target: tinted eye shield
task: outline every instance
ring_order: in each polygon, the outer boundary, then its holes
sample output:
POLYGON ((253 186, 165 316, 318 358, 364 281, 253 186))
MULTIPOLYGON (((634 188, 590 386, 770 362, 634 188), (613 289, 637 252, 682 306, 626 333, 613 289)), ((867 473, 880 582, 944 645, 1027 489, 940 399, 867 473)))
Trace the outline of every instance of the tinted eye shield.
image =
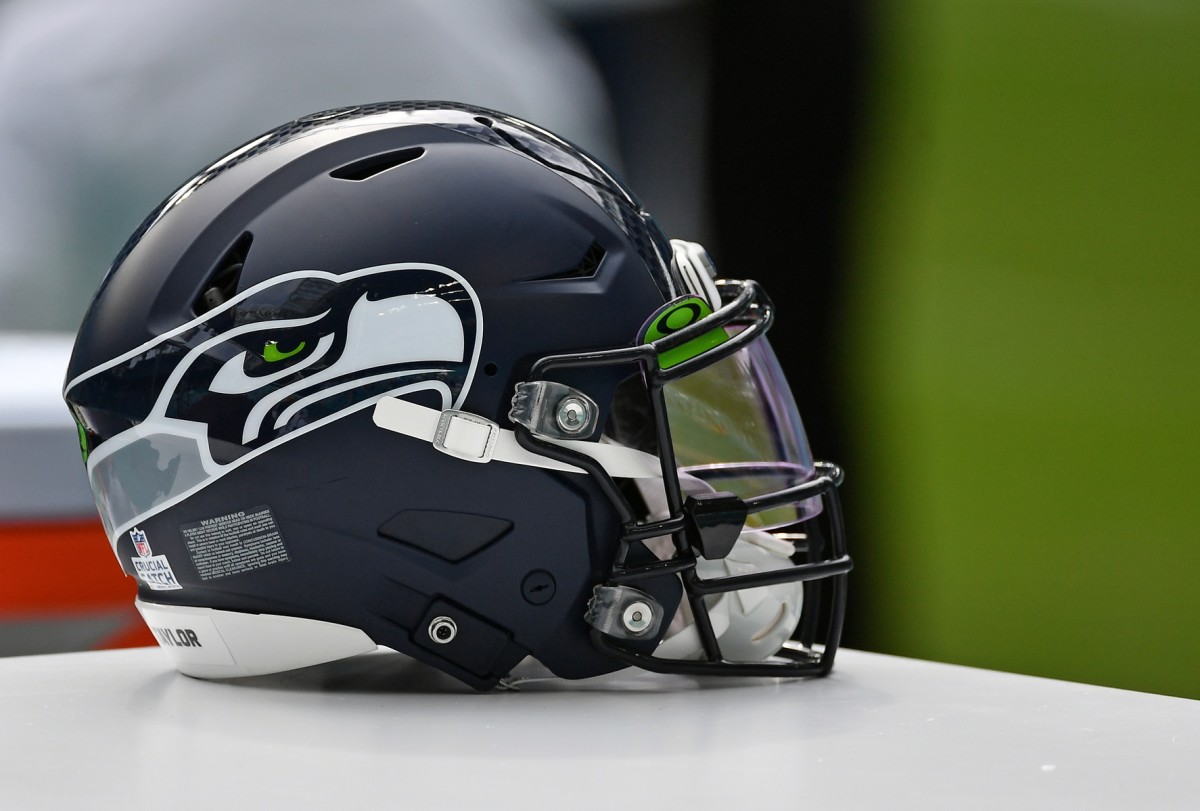
MULTIPOLYGON (((664 481, 667 485, 669 506, 674 514, 682 509, 683 499, 676 477, 677 469, 663 389, 668 383, 697 372, 733 355, 764 335, 774 319, 774 306, 758 284, 751 280, 720 280, 716 283, 724 304, 713 313, 661 338, 634 347, 547 356, 535 362, 526 380, 531 383, 548 378, 554 370, 598 366, 631 365, 639 367, 646 381, 653 412, 664 481), (718 329, 729 331, 728 339, 704 352, 664 368, 659 359, 718 329)), ((627 526, 636 523, 636 515, 606 471, 575 453, 543 440, 524 426, 517 425, 517 441, 528 449, 598 474, 596 478, 614 499, 622 520, 627 526)), ((777 499, 754 504, 755 513, 779 505, 777 499)), ((798 502, 812 495, 797 497, 798 502)))

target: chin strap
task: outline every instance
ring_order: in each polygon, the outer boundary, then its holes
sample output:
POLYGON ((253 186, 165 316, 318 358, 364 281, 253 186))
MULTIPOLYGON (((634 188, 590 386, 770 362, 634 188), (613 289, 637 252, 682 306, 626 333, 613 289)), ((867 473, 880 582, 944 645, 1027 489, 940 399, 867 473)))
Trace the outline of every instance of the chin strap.
MULTIPOLYGON (((497 461, 566 472, 585 474, 584 470, 529 451, 519 445, 513 431, 501 428, 494 422, 478 415, 456 410, 440 411, 393 397, 383 397, 374 407, 373 420, 380 428, 431 443, 439 451, 470 462, 485 463, 497 461)), ((596 459, 613 478, 662 479, 661 461, 653 455, 617 444, 564 439, 545 440, 596 459)))

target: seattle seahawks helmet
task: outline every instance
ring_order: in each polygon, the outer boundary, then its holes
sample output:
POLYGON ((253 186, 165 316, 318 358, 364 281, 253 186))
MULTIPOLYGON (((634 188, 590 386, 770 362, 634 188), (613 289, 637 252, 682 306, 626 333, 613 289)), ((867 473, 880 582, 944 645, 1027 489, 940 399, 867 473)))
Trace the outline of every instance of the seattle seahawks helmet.
POLYGON ((721 278, 699 244, 667 238, 622 181, 579 148, 513 115, 447 102, 393 102, 331 110, 285 124, 231 152, 185 183, 149 216, 116 257, 79 329, 64 388, 100 516, 121 567, 138 582, 137 607, 181 672, 209 679, 279 672, 387 647, 429 663, 478 689, 490 688, 530 655, 561 678, 584 678, 632 665, 662 673, 821 676, 831 669, 840 636, 849 568, 837 491, 841 469, 813 459, 789 389, 765 336, 776 310, 757 282, 721 278))

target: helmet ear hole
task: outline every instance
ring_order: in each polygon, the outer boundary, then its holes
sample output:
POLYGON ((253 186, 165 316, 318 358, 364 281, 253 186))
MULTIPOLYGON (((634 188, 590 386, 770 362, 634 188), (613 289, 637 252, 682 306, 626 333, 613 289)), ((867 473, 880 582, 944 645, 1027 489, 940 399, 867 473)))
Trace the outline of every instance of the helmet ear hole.
POLYGON ((252 234, 247 232, 242 234, 229 250, 223 255, 201 290, 202 291, 193 304, 195 314, 200 315, 212 310, 229 300, 237 291, 241 273, 253 238, 252 234))

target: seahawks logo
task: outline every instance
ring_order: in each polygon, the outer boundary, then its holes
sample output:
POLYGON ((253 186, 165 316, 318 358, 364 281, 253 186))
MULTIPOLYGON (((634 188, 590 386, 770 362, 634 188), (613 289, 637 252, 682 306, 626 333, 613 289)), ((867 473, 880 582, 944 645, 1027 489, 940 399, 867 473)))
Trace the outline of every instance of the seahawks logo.
POLYGON ((189 494, 247 458, 258 455, 297 434, 363 408, 388 395, 415 396, 441 410, 460 407, 471 385, 480 350, 482 319, 478 298, 463 277, 445 267, 400 263, 336 275, 318 271, 291 272, 251 288, 204 315, 68 383, 65 394, 89 437, 86 466, 112 538, 129 522, 189 494))

